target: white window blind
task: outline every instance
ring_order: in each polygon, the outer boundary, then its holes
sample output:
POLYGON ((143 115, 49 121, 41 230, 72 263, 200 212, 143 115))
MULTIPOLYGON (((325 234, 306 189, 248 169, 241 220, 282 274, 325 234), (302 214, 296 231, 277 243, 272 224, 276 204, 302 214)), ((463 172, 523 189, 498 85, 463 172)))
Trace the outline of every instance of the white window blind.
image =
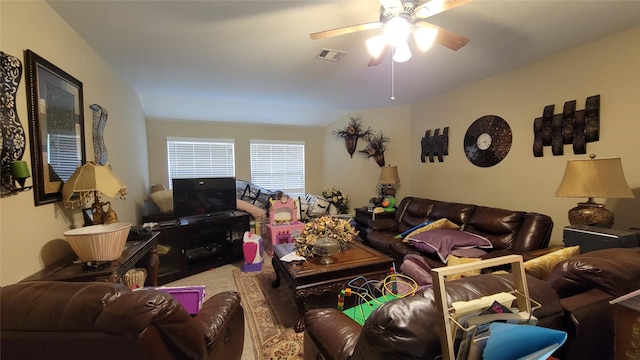
POLYGON ((203 139, 181 138, 167 138, 168 167, 169 179, 169 187, 172 188, 172 178, 223 177, 235 177, 235 165, 234 140, 228 139, 203 139))
POLYGON ((61 179, 66 181, 72 176, 78 166, 80 166, 82 161, 81 156, 81 142, 80 137, 76 135, 54 134, 48 134, 48 142, 47 162, 55 170, 55 174, 61 179))
POLYGON ((305 146, 304 142, 283 142, 250 140, 250 146, 251 168, 251 182, 257 185, 270 190, 281 190, 292 197, 305 196, 305 146))

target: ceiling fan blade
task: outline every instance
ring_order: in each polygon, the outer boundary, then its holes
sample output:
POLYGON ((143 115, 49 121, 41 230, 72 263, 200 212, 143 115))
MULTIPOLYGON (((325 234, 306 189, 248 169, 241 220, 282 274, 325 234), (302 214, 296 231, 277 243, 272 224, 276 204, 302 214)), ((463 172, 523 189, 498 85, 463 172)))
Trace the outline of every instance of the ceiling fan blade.
POLYGON ((472 1, 473 0, 432 0, 424 3, 416 7, 414 11, 416 18, 425 19, 429 17, 459 6, 472 1))
POLYGON ((434 41, 435 42, 452 50, 456 51, 466 45, 470 40, 465 37, 447 30, 438 26, 428 23, 424 21, 420 21, 415 24, 416 26, 438 28, 438 33, 434 41))
POLYGON ((382 27, 382 22, 372 22, 370 23, 366 23, 327 30, 310 34, 311 39, 315 40, 329 38, 348 34, 356 32, 368 30, 377 29, 382 27))
POLYGON ((390 48, 389 44, 388 46, 387 44, 383 49, 381 53, 377 58, 373 57, 371 59, 368 64, 368 66, 375 66, 380 64, 384 59, 390 48))

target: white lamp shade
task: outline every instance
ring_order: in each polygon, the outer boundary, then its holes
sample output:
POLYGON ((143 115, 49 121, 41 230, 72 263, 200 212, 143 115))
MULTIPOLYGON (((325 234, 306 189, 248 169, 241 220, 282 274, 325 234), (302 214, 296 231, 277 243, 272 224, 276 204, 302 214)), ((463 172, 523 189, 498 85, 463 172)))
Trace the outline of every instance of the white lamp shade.
POLYGON ((400 63, 408 61, 412 56, 412 54, 407 43, 405 41, 404 43, 398 44, 395 48, 393 58, 394 61, 400 63))
POLYGON ((430 48, 433 44, 438 33, 438 29, 431 27, 420 27, 413 32, 413 36, 416 44, 420 50, 424 52, 430 48))
POLYGON ((366 40, 366 44, 368 51, 372 57, 377 58, 375 59, 379 58, 387 44, 386 43, 385 38, 381 35, 379 35, 366 40))
POLYGON ((396 16, 387 22, 384 29, 384 36, 387 43, 393 46, 397 46, 402 43, 406 43, 407 40, 410 33, 410 27, 409 22, 405 18, 400 16, 396 16))

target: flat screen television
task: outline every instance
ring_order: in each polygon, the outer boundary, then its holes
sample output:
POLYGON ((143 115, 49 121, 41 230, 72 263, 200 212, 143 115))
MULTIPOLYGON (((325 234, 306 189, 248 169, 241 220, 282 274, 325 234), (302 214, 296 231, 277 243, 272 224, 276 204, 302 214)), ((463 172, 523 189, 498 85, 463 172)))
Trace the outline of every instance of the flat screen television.
POLYGON ((221 214, 228 213, 236 209, 236 181, 234 177, 219 177, 217 178, 177 178, 172 180, 174 213, 174 218, 203 217, 210 216, 216 214, 221 214))

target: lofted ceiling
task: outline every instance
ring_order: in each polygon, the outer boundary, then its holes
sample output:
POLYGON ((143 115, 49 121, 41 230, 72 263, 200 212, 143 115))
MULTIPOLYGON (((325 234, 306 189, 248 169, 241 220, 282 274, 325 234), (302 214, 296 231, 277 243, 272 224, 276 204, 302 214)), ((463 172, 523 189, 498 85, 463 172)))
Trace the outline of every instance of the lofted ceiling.
POLYGON ((307 126, 322 126, 332 122, 349 111, 415 103, 425 98, 523 65, 640 24, 640 1, 516 0, 476 0, 429 18, 429 22, 469 38, 470 42, 457 52, 436 44, 424 54, 412 48, 413 56, 407 63, 396 63, 393 70, 389 56, 378 66, 369 67, 365 40, 379 33, 380 29, 360 32, 322 40, 310 40, 309 33, 355 24, 379 21, 379 0, 306 1, 129 0, 46 0, 138 93, 146 118, 158 119, 214 121, 307 126), (315 59, 323 48, 347 52, 339 62, 315 59))

